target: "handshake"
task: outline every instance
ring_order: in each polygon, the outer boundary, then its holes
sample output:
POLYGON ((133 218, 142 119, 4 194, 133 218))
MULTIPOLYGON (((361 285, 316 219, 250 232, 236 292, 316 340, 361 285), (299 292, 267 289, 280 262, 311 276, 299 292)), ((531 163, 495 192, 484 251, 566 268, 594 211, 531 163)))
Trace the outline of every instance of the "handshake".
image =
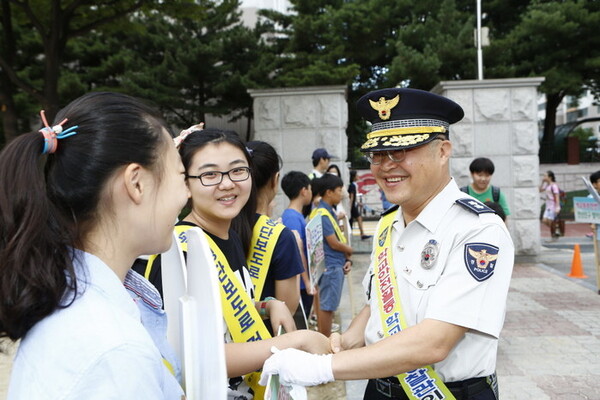
MULTIPOLYGON (((274 353, 265 361, 262 371, 261 379, 259 383, 264 386, 267 384, 268 380, 271 375, 279 375, 279 380, 281 384, 288 386, 292 385, 309 386, 313 386, 331 382, 335 380, 332 363, 333 353, 338 353, 341 349, 341 335, 338 333, 333 333, 329 339, 329 354, 314 354, 294 348, 289 348, 280 350, 273 346, 270 350, 274 353)), ((309 344, 307 349, 308 351, 319 350, 309 344)), ((322 340, 327 338, 319 334, 322 340)))

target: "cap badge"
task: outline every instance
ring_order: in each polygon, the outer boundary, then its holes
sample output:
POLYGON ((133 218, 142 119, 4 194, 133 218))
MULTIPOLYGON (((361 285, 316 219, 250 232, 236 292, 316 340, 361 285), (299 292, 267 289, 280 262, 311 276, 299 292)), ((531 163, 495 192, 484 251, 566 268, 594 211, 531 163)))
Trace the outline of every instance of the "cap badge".
POLYGON ((421 267, 427 270, 432 268, 436 262, 439 251, 439 247, 437 241, 431 238, 425 246, 421 254, 421 267))
POLYGON ((391 115, 391 110, 399 103, 400 99, 400 94, 390 100, 386 100, 383 96, 376 102, 369 99, 369 103, 374 110, 378 111, 379 118, 382 120, 388 120, 391 115))

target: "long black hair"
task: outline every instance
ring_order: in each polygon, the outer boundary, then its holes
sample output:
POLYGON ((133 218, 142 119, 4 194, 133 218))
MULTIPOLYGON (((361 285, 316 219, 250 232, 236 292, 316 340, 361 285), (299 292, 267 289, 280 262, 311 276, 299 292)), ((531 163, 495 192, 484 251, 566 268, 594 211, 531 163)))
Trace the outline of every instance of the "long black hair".
POLYGON ((262 141, 251 141, 247 143, 247 147, 252 150, 253 170, 253 177, 258 190, 262 189, 281 169, 282 165, 282 160, 276 151, 269 143, 262 141))
POLYGON ((18 136, 0 152, 0 261, 0 338, 20 339, 38 322, 59 307, 67 307, 74 301, 77 290, 73 264, 74 248, 81 247, 88 232, 98 221, 102 193, 109 178, 121 167, 130 163, 137 163, 153 171, 160 178, 160 154, 166 142, 163 134, 164 124, 156 111, 139 100, 122 94, 99 92, 85 95, 72 102, 58 113, 53 125, 68 117, 63 129, 77 126, 75 135, 59 140, 54 154, 42 155, 44 136, 38 131, 18 136))
MULTIPOLYGON (((207 145, 212 144, 227 143, 232 145, 242 151, 252 171, 254 170, 253 161, 244 142, 234 131, 230 131, 211 128, 208 128, 203 130, 195 131, 184 139, 179 148, 179 152, 186 172, 188 172, 195 154, 207 145)), ((252 235, 252 226, 249 222, 254 215, 256 208, 256 194, 255 183, 253 179, 252 187, 249 199, 240 212, 232 221, 231 228, 235 230, 241 238, 245 252, 247 253, 249 248, 252 235)))

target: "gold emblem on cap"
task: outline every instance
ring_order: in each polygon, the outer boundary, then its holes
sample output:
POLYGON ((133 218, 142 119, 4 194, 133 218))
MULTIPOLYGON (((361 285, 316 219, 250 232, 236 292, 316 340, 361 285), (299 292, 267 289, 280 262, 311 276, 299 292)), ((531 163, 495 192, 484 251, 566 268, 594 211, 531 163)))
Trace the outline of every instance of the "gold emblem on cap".
POLYGON ((391 109, 395 107, 399 102, 400 96, 399 94, 391 100, 386 100, 385 97, 380 97, 378 101, 376 102, 369 99, 369 102, 372 108, 378 111, 379 118, 382 120, 388 120, 391 115, 391 109))

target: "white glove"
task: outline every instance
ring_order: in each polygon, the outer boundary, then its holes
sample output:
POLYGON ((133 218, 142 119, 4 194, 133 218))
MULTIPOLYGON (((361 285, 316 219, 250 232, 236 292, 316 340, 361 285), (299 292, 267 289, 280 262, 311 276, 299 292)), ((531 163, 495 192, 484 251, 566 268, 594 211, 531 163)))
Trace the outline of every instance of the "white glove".
POLYGON ((262 374, 259 384, 265 386, 270 375, 279 374, 280 383, 288 386, 294 384, 305 386, 313 386, 334 381, 332 366, 332 354, 322 355, 311 354, 295 349, 291 348, 280 351, 273 347, 271 350, 275 353, 267 359, 263 367, 262 374))

